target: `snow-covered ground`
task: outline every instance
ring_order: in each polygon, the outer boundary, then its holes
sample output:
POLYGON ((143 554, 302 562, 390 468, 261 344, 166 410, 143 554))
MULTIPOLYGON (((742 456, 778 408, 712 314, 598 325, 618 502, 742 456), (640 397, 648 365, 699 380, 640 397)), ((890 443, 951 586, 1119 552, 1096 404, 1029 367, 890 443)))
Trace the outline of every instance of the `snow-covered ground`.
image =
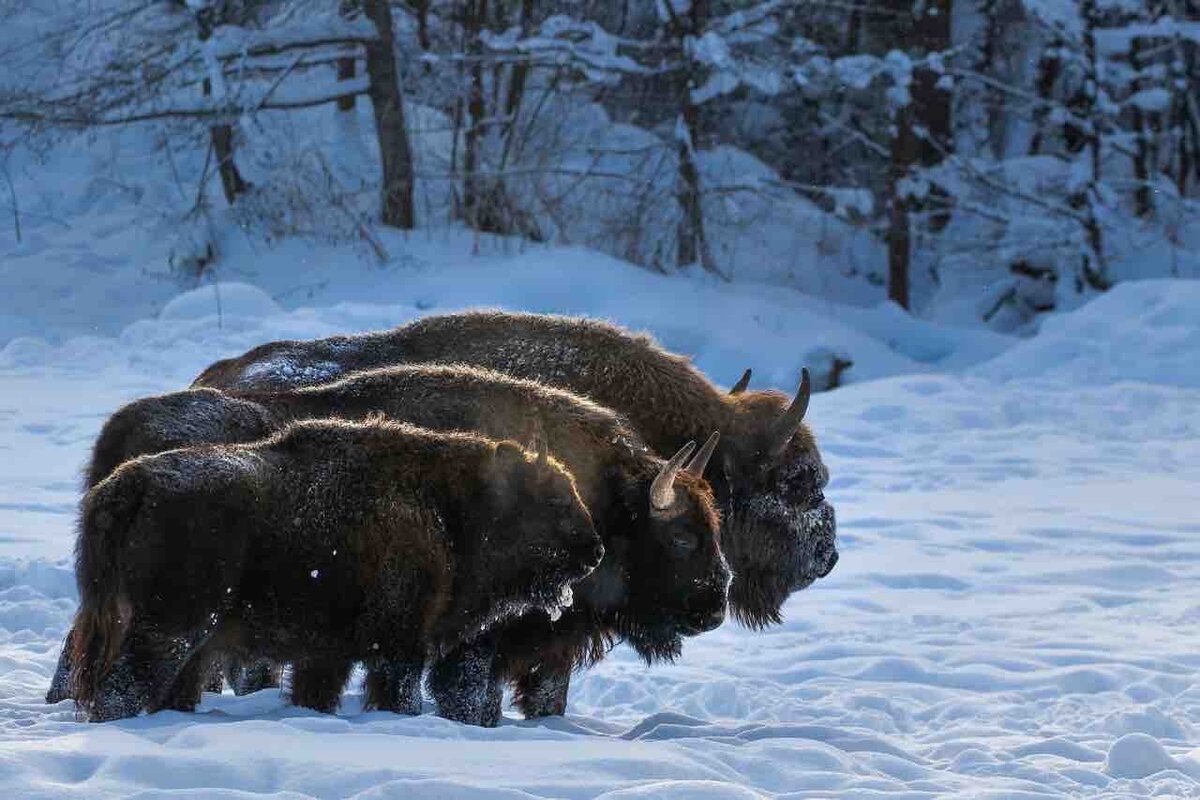
POLYGON ((0 347, 0 797, 144 797, 667 798, 1055 798, 1200 797, 1200 315, 1200 282, 1126 284, 1025 342, 913 322, 887 309, 835 307, 784 290, 667 280, 581 251, 544 250, 482 259, 433 241, 412 248, 443 263, 380 278, 387 295, 326 298, 335 305, 280 304, 257 289, 226 284, 219 293, 209 286, 166 303, 159 316, 80 338, 67 313, 46 308, 46 330, 0 347), (566 719, 526 723, 511 715, 494 731, 465 727, 436 718, 361 713, 357 687, 351 688, 337 717, 287 707, 273 691, 244 698, 209 695, 196 715, 168 713, 100 726, 76 723, 70 702, 47 708, 41 699, 76 601, 70 560, 80 468, 105 416, 130 397, 180 388, 206 363, 270 338, 310 336, 396 324, 421 314, 480 304, 597 314, 652 331, 725 384, 753 365, 757 384, 788 388, 813 347, 846 348, 857 361, 850 387, 815 397, 809 414, 834 477, 828 493, 839 511, 842 560, 832 575, 790 600, 784 626, 756 633, 731 624, 688 643, 680 663, 648 669, 624 650, 575 680, 566 719))

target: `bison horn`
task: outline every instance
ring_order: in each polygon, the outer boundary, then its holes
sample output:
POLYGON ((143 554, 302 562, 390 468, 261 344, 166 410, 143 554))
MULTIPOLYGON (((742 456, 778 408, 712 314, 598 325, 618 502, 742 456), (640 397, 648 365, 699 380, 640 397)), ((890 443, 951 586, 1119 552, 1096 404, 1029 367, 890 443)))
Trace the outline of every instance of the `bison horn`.
POLYGON ((720 437, 719 431, 714 431, 684 469, 685 472, 697 478, 703 477, 705 469, 714 451, 720 437))
POLYGON ((548 462, 548 449, 547 438, 545 434, 544 423, 540 417, 536 417, 533 421, 529 447, 528 449, 537 454, 537 463, 539 467, 544 467, 548 462))
POLYGON ((674 481, 685 461, 689 457, 696 446, 694 441, 690 441, 681 448, 670 460, 665 463, 652 483, 650 491, 650 502, 652 511, 665 511, 671 508, 675 501, 674 481))
POLYGON ((744 372, 741 377, 729 391, 729 395, 737 395, 743 393, 747 388, 751 379, 752 371, 749 367, 744 372))
POLYGON ((792 402, 776 424, 774 431, 775 453, 781 452, 798 429, 806 412, 810 400, 811 386, 809 371, 804 367, 800 385, 792 402))

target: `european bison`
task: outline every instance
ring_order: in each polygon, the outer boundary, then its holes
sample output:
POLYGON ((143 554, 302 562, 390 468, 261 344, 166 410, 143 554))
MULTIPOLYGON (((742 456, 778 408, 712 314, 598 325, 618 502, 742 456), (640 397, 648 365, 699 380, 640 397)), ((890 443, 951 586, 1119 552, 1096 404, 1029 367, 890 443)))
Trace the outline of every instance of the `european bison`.
POLYGON ((193 384, 238 392, 285 388, 331 380, 347 372, 406 362, 456 362, 473 364, 572 390, 625 414, 646 442, 658 452, 668 453, 717 429, 722 432, 711 482, 724 518, 722 546, 735 574, 728 601, 737 619, 754 628, 780 621, 780 608, 789 595, 831 572, 837 560, 834 511, 821 492, 829 479, 812 434, 802 420, 810 397, 807 373, 794 399, 775 391, 747 391, 747 374, 730 395, 719 391, 685 358, 666 351, 651 339, 596 320, 506 312, 473 312, 430 317, 387 331, 309 341, 283 341, 261 345, 236 358, 219 361, 207 368, 193 384))
MULTIPOLYGON (((518 704, 528 716, 562 712, 571 669, 599 658, 614 639, 626 639, 648 661, 675 656, 682 636, 713 628, 723 620, 729 573, 717 543, 719 519, 702 473, 716 440, 712 438, 689 463, 687 446, 667 464, 653 454, 616 413, 568 392, 478 368, 431 365, 409 365, 360 373, 328 385, 234 397, 212 389, 198 389, 135 401, 114 413, 97 438, 88 474, 97 481, 128 459, 178 446, 256 440, 295 419, 336 415, 357 419, 376 413, 436 430, 470 429, 493 438, 546 441, 572 474, 609 553, 594 574, 575 587, 575 605, 560 619, 552 621, 541 613, 503 627, 495 678, 516 680, 518 704)), ((448 715, 469 721, 495 721, 499 714, 499 697, 473 698, 487 707, 456 701, 462 668, 481 674, 492 671, 481 666, 489 638, 440 663, 430 685, 441 707, 459 706, 448 715)), ((58 673, 68 674, 70 660, 64 656, 58 673)), ((237 689, 250 690, 266 685, 252 682, 237 689)))
POLYGON ((402 423, 311 421, 295 424, 264 442, 174 450, 126 462, 84 496, 76 568, 82 603, 74 625, 74 690, 79 707, 93 722, 131 716, 143 709, 193 708, 212 651, 241 651, 293 662, 292 702, 323 711, 335 709, 354 661, 362 661, 394 683, 367 685, 369 707, 412 702, 426 655, 446 652, 500 620, 534 606, 557 607, 568 588, 598 565, 604 550, 569 473, 543 453, 536 457, 514 444, 463 433, 434 433, 402 423))

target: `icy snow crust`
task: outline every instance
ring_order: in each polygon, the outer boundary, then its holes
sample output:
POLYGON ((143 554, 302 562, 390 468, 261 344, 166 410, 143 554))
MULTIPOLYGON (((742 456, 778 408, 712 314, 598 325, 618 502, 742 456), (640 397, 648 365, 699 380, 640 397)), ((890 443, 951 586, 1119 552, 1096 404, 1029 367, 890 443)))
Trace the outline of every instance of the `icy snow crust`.
MULTIPOLYGON (((13 341, 0 351, 0 797, 154 797, 659 798, 1200 798, 1200 362, 1196 283, 1126 284, 989 362, 946 373, 930 365, 989 353, 920 325, 895 329, 890 347, 872 333, 882 311, 848 311, 822 332, 817 309, 796 303, 788 330, 785 303, 735 286, 722 302, 701 285, 676 281, 668 294, 612 261, 592 256, 573 284, 526 295, 525 308, 604 314, 653 332, 725 384, 753 364, 756 384, 790 389, 801 350, 830 332, 864 343, 865 363, 886 377, 814 397, 809 414, 833 478, 826 493, 838 509, 841 561, 830 576, 790 599, 784 625, 757 633, 730 624, 688 642, 678 664, 648 669, 624 649, 572 682, 568 717, 527 723, 510 714, 496 730, 470 728, 425 715, 362 714, 358 687, 352 684, 336 717, 290 708, 271 690, 244 698, 208 694, 196 715, 169 712, 100 726, 76 723, 70 702, 48 707, 41 702, 76 601, 70 562, 79 469, 105 416, 129 398, 181 388, 207 363, 268 339, 313 337, 399 323, 425 312, 410 304, 276 310, 250 290, 232 289, 222 320, 201 314, 204 296, 184 298, 165 319, 138 321, 115 338, 13 341)), ((525 278, 480 259, 473 284, 453 283, 468 271, 417 275, 413 289, 438 309, 481 302, 518 308, 525 278)), ((524 270, 550 269, 532 257, 524 270)))

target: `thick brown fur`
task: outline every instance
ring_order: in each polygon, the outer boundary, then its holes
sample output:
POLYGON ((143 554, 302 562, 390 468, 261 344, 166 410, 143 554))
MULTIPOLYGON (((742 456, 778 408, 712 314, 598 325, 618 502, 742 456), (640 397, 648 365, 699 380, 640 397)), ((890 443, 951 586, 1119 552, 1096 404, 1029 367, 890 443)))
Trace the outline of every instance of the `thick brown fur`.
POLYGON ((475 434, 441 433, 389 422, 308 421, 296 423, 264 442, 173 450, 127 461, 83 498, 76 570, 82 600, 73 635, 77 705, 90 720, 112 719, 148 710, 192 707, 215 652, 242 651, 294 663, 293 701, 325 711, 333 710, 354 661, 382 670, 386 664, 418 675, 425 657, 448 652, 497 622, 532 607, 548 607, 597 565, 604 550, 571 476, 557 462, 475 434))
POLYGON ((571 390, 624 414, 651 448, 667 455, 689 440, 699 440, 715 429, 723 433, 709 477, 724 517, 723 545, 735 575, 729 603, 737 618, 754 628, 779 621, 780 608, 790 594, 830 572, 837 560, 834 513, 821 492, 828 478, 810 428, 802 424, 782 449, 774 430, 790 401, 780 392, 745 390, 732 395, 719 390, 685 358, 667 351, 650 338, 600 321, 557 316, 484 311, 425 318, 392 330, 309 341, 280 341, 259 346, 238 357, 215 362, 192 384, 236 391, 271 390, 325 380, 340 374, 405 362, 469 363, 571 390))
MULTIPOLYGON (((497 678, 515 680, 552 662, 566 670, 592 664, 615 641, 627 639, 647 661, 676 656, 681 636, 712 628, 723 618, 729 573, 718 544, 719 517, 707 482, 683 472, 676 477, 677 507, 664 519, 656 519, 649 509, 649 487, 663 464, 619 415, 586 399, 555 388, 472 367, 417 364, 361 373, 327 385, 233 397, 209 388, 137 401, 114 414, 96 442, 90 474, 103 474, 103 466, 186 442, 187 435, 198 435, 199 443, 260 438, 293 419, 329 417, 364 418, 376 413, 437 430, 472 430, 494 438, 543 439, 569 468, 609 553, 599 569, 575 589, 575 606, 553 624, 545 614, 536 614, 500 637, 497 678), (229 425, 221 425, 223 407, 228 410, 229 425)), ((387 705, 371 687, 385 684, 379 676, 368 675, 367 706, 387 705)))

